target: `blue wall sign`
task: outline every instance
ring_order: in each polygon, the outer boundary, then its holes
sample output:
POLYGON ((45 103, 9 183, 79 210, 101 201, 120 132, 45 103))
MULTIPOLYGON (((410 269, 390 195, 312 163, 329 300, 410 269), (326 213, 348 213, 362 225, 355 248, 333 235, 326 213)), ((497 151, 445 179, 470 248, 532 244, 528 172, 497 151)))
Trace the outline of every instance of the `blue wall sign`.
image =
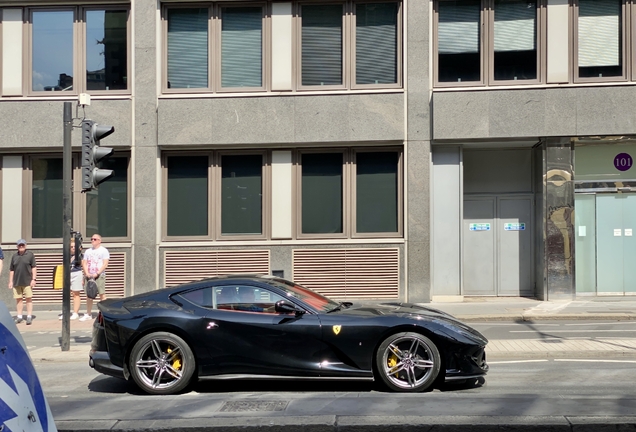
POLYGON ((507 231, 520 231, 525 230, 525 223, 505 223, 504 226, 504 230, 507 231))
POLYGON ((490 231, 491 227, 491 223, 470 223, 469 226, 469 230, 472 231, 490 231))

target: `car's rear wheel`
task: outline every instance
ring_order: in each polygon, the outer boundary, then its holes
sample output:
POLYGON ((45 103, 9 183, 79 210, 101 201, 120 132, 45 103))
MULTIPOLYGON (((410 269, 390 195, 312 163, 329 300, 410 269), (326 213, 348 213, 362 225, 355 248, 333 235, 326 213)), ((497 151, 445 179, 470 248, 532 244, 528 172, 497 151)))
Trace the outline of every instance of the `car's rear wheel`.
POLYGON ((152 394, 171 394, 179 392, 187 387, 195 371, 195 360, 191 349, 183 339, 173 333, 165 332, 156 332, 144 336, 135 344, 131 352, 129 363, 129 370, 134 381, 142 390, 152 394))
POLYGON ((428 389, 434 382, 440 371, 441 361, 438 349, 430 339, 420 334, 411 332, 392 334, 382 342, 376 354, 376 364, 378 374, 383 382, 393 391, 408 392, 419 392, 428 389))

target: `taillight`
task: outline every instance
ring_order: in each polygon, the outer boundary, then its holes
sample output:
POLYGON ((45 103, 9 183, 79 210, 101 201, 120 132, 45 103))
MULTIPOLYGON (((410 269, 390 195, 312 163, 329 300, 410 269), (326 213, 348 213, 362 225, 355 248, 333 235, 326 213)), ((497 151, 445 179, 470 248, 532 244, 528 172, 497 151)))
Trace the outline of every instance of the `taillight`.
POLYGON ((103 317, 101 312, 98 312, 97 321, 100 325, 103 325, 103 317))

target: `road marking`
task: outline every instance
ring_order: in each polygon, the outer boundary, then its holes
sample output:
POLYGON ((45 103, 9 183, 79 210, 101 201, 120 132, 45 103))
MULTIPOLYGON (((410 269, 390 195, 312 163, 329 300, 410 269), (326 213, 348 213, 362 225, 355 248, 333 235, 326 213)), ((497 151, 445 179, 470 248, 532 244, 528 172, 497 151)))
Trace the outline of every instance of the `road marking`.
MULTIPOLYGON (((562 333, 581 333, 604 332, 634 332, 634 329, 617 329, 613 330, 609 329, 605 330, 593 330, 558 330, 555 332, 562 333)), ((536 330, 512 330, 508 333, 536 333, 536 330)))
POLYGON ((591 323, 579 323, 563 324, 566 326, 583 326, 604 325, 620 325, 624 324, 631 325, 636 325, 636 322, 626 322, 623 321, 619 322, 607 322, 595 323, 597 322, 591 323))
MULTIPOLYGON (((592 362, 597 363, 601 362, 608 363, 636 363, 636 360, 613 360, 593 359, 554 359, 554 361, 567 362, 565 361, 574 362, 592 362)), ((491 364, 491 361, 487 363, 491 364)))
POLYGON ((493 362, 491 361, 487 361, 488 365, 499 364, 506 364, 527 363, 546 362, 550 361, 547 359, 537 359, 533 360, 520 360, 502 361, 498 361, 493 362))

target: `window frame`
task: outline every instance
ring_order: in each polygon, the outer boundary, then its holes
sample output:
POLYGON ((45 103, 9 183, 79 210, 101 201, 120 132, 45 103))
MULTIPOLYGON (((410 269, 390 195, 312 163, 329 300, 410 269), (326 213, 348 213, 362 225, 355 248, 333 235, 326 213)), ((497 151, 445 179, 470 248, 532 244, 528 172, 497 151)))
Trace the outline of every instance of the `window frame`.
MULTIPOLYGON (((132 197, 133 191, 131 186, 132 178, 132 172, 131 168, 132 160, 130 150, 121 150, 115 149, 116 153, 112 155, 109 159, 120 158, 125 158, 127 161, 127 168, 126 181, 127 195, 126 236, 107 237, 102 235, 103 239, 108 242, 128 242, 132 241, 131 229, 132 227, 132 197)), ((81 160, 81 154, 77 153, 77 166, 73 165, 74 176, 73 176, 74 212, 76 215, 76 220, 81 232, 86 236, 87 232, 86 199, 86 193, 82 193, 80 180, 82 175, 81 160)))
POLYGON ((23 95, 40 97, 55 96, 76 96, 83 92, 93 95, 132 95, 132 79, 131 75, 132 69, 133 48, 131 44, 131 10, 130 3, 112 3, 81 6, 72 4, 67 5, 51 6, 39 6, 25 7, 23 11, 23 22, 24 26, 23 41, 23 52, 27 54, 23 56, 23 84, 22 91, 23 95), (123 10, 127 11, 126 29, 127 59, 127 88, 122 90, 87 90, 86 75, 86 12, 93 10, 123 10), (73 45, 72 49, 73 61, 73 89, 69 91, 36 91, 32 89, 33 69, 33 13, 42 11, 54 12, 59 11, 73 11, 73 45))
POLYGON ((213 40, 216 21, 214 15, 213 6, 209 3, 189 3, 185 4, 175 3, 163 3, 161 12, 162 42, 162 94, 169 94, 173 93, 182 94, 186 94, 207 93, 214 92, 215 75, 214 60, 216 53, 216 45, 213 40), (168 9, 194 9, 196 8, 208 10, 208 86, 204 88, 181 88, 173 89, 168 87, 168 9))
POLYGON ((214 227, 213 223, 214 213, 213 205, 211 197, 214 186, 214 177, 213 175, 215 162, 211 152, 191 151, 167 151, 161 153, 162 185, 162 222, 161 235, 162 241, 206 240, 210 240, 214 238, 214 227), (169 236, 168 231, 168 159, 175 156, 196 156, 201 157, 206 156, 208 159, 207 179, 208 189, 208 219, 207 223, 208 231, 208 235, 186 236, 169 236))
POLYGON ((403 70, 403 1, 381 0, 361 0, 352 2, 352 11, 350 15, 351 41, 350 45, 351 49, 351 89, 383 89, 402 88, 403 84, 402 80, 403 70), (396 60, 396 70, 397 78, 396 83, 390 84, 357 84, 356 80, 357 62, 356 37, 357 23, 357 8, 358 4, 369 4, 372 3, 397 3, 397 18, 396 29, 397 33, 396 60))
POLYGON ((296 69, 295 79, 296 83, 295 90, 297 92, 305 91, 332 90, 344 90, 350 88, 349 78, 350 74, 348 61, 350 48, 349 25, 351 19, 350 9, 347 0, 327 0, 323 1, 313 0, 298 1, 293 4, 293 10, 292 14, 294 23, 295 34, 292 38, 296 48, 294 52, 296 59, 293 63, 296 69), (329 85, 319 86, 302 84, 302 6, 310 6, 331 5, 334 4, 342 4, 342 44, 343 48, 341 61, 342 69, 342 84, 338 85, 329 85))
POLYGON ((536 0, 536 44, 537 78, 532 80, 494 80, 495 67, 494 63, 495 59, 494 42, 494 27, 495 9, 494 11, 495 0, 490 0, 489 8, 487 13, 488 17, 487 33, 488 37, 488 49, 487 53, 488 61, 488 86, 523 85, 541 84, 545 83, 547 74, 547 8, 546 1, 542 0, 536 0))
MULTIPOLYGON (((0 55, 0 99, 3 95, 3 55, 0 55)), ((3 47, 3 18, 4 20, 3 12, 4 8, 0 8, 0 47, 3 47)), ((24 21, 24 14, 23 16, 23 23, 24 21)))
POLYGON ((296 239, 362 239, 385 238, 402 238, 404 231, 404 147, 396 146, 369 146, 338 148, 316 148, 298 149, 294 150, 293 162, 295 169, 294 181, 295 189, 295 203, 294 207, 295 215, 295 225, 294 230, 296 239), (365 152, 369 153, 378 152, 396 152, 398 156, 397 176, 398 180, 397 225, 397 232, 386 232, 358 233, 356 229, 357 225, 356 215, 356 177, 357 173, 356 154, 365 152), (302 232, 302 154, 329 153, 339 153, 343 153, 343 192, 342 196, 343 222, 343 233, 314 234, 302 232))
POLYGON ((214 239, 218 241, 231 240, 265 240, 270 238, 270 233, 271 195, 267 192, 270 190, 271 178, 271 158, 270 153, 265 150, 242 150, 240 151, 223 150, 215 152, 214 156, 215 176, 215 195, 214 199, 215 215, 215 224, 214 239), (235 234, 223 235, 222 228, 222 156, 241 156, 243 155, 262 155, 261 178, 261 194, 262 198, 261 205, 261 234, 235 234))
POLYGON ((480 60, 480 80, 474 81, 450 82, 439 82, 439 4, 447 0, 435 0, 433 4, 433 84, 435 88, 477 87, 484 86, 520 86, 542 84, 546 83, 547 71, 547 0, 536 0, 537 16, 536 14, 537 79, 531 80, 494 80, 494 10, 495 0, 480 0, 480 20, 479 24, 480 30, 479 56, 480 60))
POLYGON ((131 65, 132 61, 131 46, 130 42, 131 38, 131 13, 130 4, 110 4, 101 6, 100 5, 80 7, 81 19, 78 24, 79 24, 81 43, 80 47, 81 57, 79 60, 80 64, 82 84, 81 92, 88 93, 92 95, 126 95, 131 94, 131 74, 132 70, 131 65), (127 12, 126 25, 127 64, 126 65, 126 89, 114 90, 87 90, 87 74, 86 61, 87 55, 86 44, 87 40, 86 35, 87 17, 87 12, 92 11, 98 11, 101 10, 124 10, 127 12))
POLYGON ((572 54, 571 83, 598 83, 621 82, 627 82, 632 74, 631 68, 635 58, 634 45, 630 45, 629 43, 633 36, 630 27, 631 16, 634 16, 632 3, 628 0, 621 0, 621 24, 622 28, 621 41, 622 75, 611 77, 579 77, 579 71, 578 50, 579 32, 579 0, 572 0, 571 5, 571 17, 572 28, 571 32, 572 38, 571 46, 572 54))
POLYGON ((240 93, 263 92, 269 88, 267 81, 269 60, 271 56, 266 48, 271 45, 268 28, 269 18, 271 14, 267 2, 259 2, 255 1, 246 3, 234 3, 222 2, 213 4, 216 9, 214 16, 216 27, 214 30, 214 42, 216 55, 213 61, 215 69, 215 93, 240 93), (262 26, 261 55, 261 87, 222 87, 222 10, 229 7, 236 8, 261 7, 262 13, 261 20, 262 26))
POLYGON ((398 238, 403 237, 403 217, 404 192, 403 179, 404 178, 403 163, 404 151, 398 147, 384 147, 370 148, 366 147, 361 149, 356 148, 352 149, 352 161, 351 168, 352 172, 351 181, 351 218, 352 238, 375 238, 379 237, 386 238, 398 238), (398 157, 397 170, 397 232, 381 232, 363 233, 357 232, 357 155, 361 153, 376 153, 379 152, 396 152, 398 157))
MULTIPOLYGON (((47 152, 27 154, 23 156, 23 165, 22 178, 23 182, 22 193, 23 200, 22 207, 22 217, 23 237, 31 244, 61 243, 62 238, 33 238, 32 218, 33 214, 33 197, 32 193, 33 181, 33 161, 37 159, 59 159, 63 161, 63 155, 59 153, 47 152)), ((72 215, 75 227, 81 233, 86 234, 86 198, 81 189, 81 178, 82 174, 81 161, 81 154, 73 151, 71 163, 71 178, 73 185, 72 196, 74 204, 72 215)), ((132 240, 131 230, 132 224, 132 187, 131 182, 132 176, 131 163, 132 159, 130 149, 117 150, 118 154, 110 157, 126 158, 128 162, 127 173, 127 213, 126 217, 127 237, 108 237, 102 236, 105 242, 128 242, 132 240)))

